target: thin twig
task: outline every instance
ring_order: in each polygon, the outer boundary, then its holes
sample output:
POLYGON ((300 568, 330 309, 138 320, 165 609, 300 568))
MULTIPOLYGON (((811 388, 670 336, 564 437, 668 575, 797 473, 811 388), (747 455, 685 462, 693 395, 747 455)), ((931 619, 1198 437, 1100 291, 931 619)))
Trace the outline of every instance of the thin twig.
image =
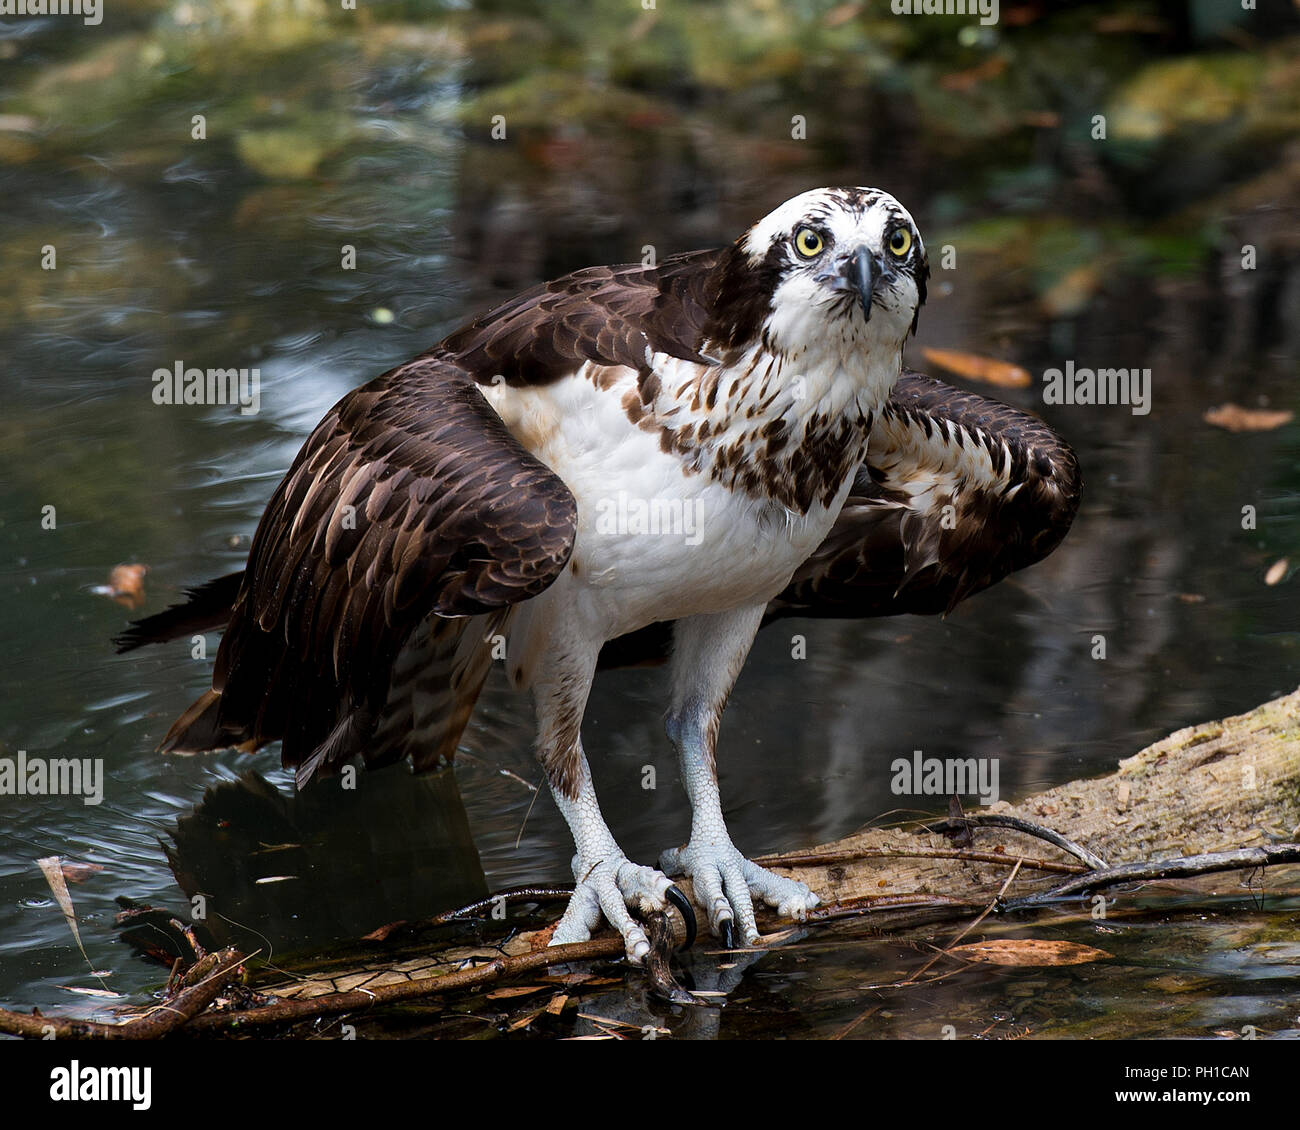
MULTIPOLYGON (((787 868, 836 865, 868 858, 928 858, 990 863, 1011 866, 1019 859, 1015 855, 950 848, 918 848, 912 849, 890 848, 862 848, 831 852, 798 852, 758 857, 753 862, 765 867, 779 866, 787 868)), ((1048 872, 1067 874, 1084 874, 1089 869, 1076 865, 1039 859, 1023 858, 1024 868, 1048 872)))
POLYGON ((1105 868, 1065 881, 1046 891, 1007 900, 998 906, 999 913, 1041 906, 1072 896, 1126 883, 1192 877, 1224 871, 1300 862, 1300 844, 1291 843, 1221 852, 1207 853, 1158 861, 1145 861, 1105 868))
POLYGON ((937 833, 957 832, 970 827, 1000 827, 1015 831, 1046 841, 1079 858, 1091 870, 1103 870, 1108 868, 1108 864, 1098 856, 1053 830, 1017 817, 998 814, 969 814, 956 819, 949 819, 933 824, 922 824, 926 831, 937 833))
POLYGON ((893 910, 913 910, 942 909, 946 911, 971 909, 984 904, 946 895, 897 894, 893 895, 866 895, 819 906, 806 911, 804 924, 826 922, 867 915, 872 913, 893 910))
POLYGON ((574 891, 573 885, 552 887, 535 887, 527 886, 504 889, 484 898, 456 909, 440 913, 424 920, 408 924, 415 927, 447 925, 462 919, 478 916, 485 910, 493 909, 502 902, 525 901, 544 903, 559 901, 570 898, 574 891))

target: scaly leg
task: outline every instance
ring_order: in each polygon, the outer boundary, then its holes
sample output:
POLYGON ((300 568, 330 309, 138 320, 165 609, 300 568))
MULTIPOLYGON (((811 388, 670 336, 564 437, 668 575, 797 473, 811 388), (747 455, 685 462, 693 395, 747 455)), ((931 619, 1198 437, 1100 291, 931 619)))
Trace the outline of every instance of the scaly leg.
POLYGON ((694 914, 681 891, 661 871, 631 863, 617 844, 600 811, 589 768, 578 733, 595 667, 595 653, 576 660, 572 656, 558 658, 549 674, 535 685, 539 722, 538 755, 545 768, 553 795, 572 832, 576 850, 572 863, 576 889, 551 939, 552 945, 588 940, 604 918, 623 936, 627 957, 639 965, 651 948, 644 930, 629 913, 629 906, 646 913, 663 910, 671 900, 687 920, 688 937, 694 933, 694 914))
POLYGON ((664 852, 659 863, 668 874, 686 874, 694 881, 696 901, 707 909, 712 932, 731 949, 735 943, 733 924, 738 926, 746 945, 758 938, 752 899, 759 898, 783 915, 799 919, 820 900, 805 884, 777 876, 744 858, 732 842, 725 826, 716 774, 715 750, 722 711, 762 620, 763 604, 725 613, 695 616, 676 623, 673 658, 673 698, 666 729, 678 752, 682 778, 692 806, 692 827, 688 844, 664 852))

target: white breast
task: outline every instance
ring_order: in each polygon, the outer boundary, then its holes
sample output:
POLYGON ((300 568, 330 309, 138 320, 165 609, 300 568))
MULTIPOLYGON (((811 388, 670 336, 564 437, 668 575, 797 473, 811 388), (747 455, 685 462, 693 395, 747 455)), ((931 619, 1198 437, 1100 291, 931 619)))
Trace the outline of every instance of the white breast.
POLYGON ((635 371, 605 369, 600 387, 584 374, 533 389, 498 385, 482 390, 514 435, 565 481, 578 501, 578 529, 570 570, 534 603, 566 606, 565 615, 578 615, 591 631, 606 640, 654 622, 768 601, 829 532, 851 484, 851 478, 829 508, 818 505, 802 516, 713 482, 707 474, 688 472, 680 455, 661 450, 659 431, 633 427, 622 404, 625 394, 636 391, 635 371))

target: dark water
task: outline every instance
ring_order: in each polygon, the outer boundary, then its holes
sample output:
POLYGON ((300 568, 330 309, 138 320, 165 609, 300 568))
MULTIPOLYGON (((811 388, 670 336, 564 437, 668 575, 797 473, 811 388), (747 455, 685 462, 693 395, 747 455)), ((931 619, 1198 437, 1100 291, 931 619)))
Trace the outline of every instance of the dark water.
MULTIPOLYGON (((827 841, 895 809, 888 762, 907 753, 999 757, 1005 796, 1097 773, 1175 727, 1248 709, 1300 684, 1300 630, 1293 575, 1266 586, 1268 566, 1300 555, 1300 427, 1235 436, 1204 424, 1202 411, 1221 402, 1294 409, 1300 288, 1295 149, 1297 36, 1284 11, 1239 28, 1176 4, 1144 31, 1139 8, 1081 5, 969 33, 960 19, 902 23, 846 5, 693 5, 694 16, 627 5, 387 5, 363 28, 267 5, 119 6, 95 29, 53 19, 2 23, 0 301, 0 600, 0 754, 103 759, 105 799, 0 797, 0 1004, 86 1012, 102 1003, 67 988, 105 985, 137 1001, 163 978, 114 938, 116 895, 183 910, 186 902, 161 846, 211 787, 252 768, 289 795, 275 750, 174 760, 151 752, 174 716, 209 684, 210 666, 181 644, 118 658, 107 643, 127 612, 91 590, 120 561, 148 563, 146 612, 162 608, 184 587, 239 567, 265 501, 312 425, 345 391, 433 343, 467 315, 538 280, 576 267, 724 242, 787 196, 822 183, 877 183, 911 208, 932 252, 931 296, 907 359, 925 370, 924 345, 1014 359, 1035 375, 1034 387, 994 394, 1043 415, 1078 449, 1087 487, 1070 537, 1050 559, 939 619, 779 624, 761 635, 724 720, 720 756, 723 794, 736 843, 752 854, 827 841), (1152 369, 1152 407, 1043 405, 1038 374, 1067 363, 1152 369), (261 410, 154 405, 152 371, 176 365, 258 367, 261 410), (71 889, 93 979, 34 861, 51 854, 104 867, 71 889), (1097 106, 1109 114, 1109 141, 1088 134, 1097 106), (207 140, 191 138, 193 113, 207 114, 207 140), (807 658, 791 659, 792 634, 807 636, 807 658), (343 245, 356 247, 356 270, 340 269, 343 245), (57 270, 40 269, 44 246, 56 247, 57 270), (490 138, 495 113, 506 115, 506 139, 490 138), (1241 270, 1242 246, 1257 248, 1257 267, 1241 270)), ((486 888, 568 878, 569 836, 549 797, 534 797, 531 707, 495 681, 484 694, 456 774, 412 782, 401 768, 363 779, 355 797, 295 801, 275 818, 307 847, 289 862, 305 894, 243 891, 269 942, 360 934, 387 920, 430 913, 486 888)), ((946 1022, 1086 1034, 1205 1034, 1220 1027, 1295 1030, 1272 977, 1295 976, 1294 902, 1118 925, 1108 945, 1091 922, 1064 922, 1059 935, 1131 956, 1119 969, 979 974, 925 999, 889 999, 858 1035, 924 1035, 946 1022), (1173 1007, 1148 966, 1196 969, 1173 1007)), ((686 835, 688 814, 660 723, 667 692, 657 671, 604 675, 587 714, 586 739, 606 814, 629 855, 647 861, 686 835), (656 766, 660 788, 642 789, 643 766, 656 766)), ((738 991, 721 1034, 772 1034, 797 1014, 803 1035, 839 1030, 916 954, 832 935, 763 960, 738 991)), ((222 838, 203 883, 220 884, 222 838)))

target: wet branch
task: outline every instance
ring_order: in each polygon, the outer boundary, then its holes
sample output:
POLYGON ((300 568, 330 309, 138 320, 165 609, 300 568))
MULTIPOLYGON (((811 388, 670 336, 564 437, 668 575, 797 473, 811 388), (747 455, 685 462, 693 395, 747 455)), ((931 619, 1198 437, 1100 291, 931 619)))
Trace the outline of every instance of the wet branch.
POLYGON ((1156 861, 1143 861, 1094 871, 1059 884, 1045 891, 1000 901, 999 913, 1044 906, 1063 899, 1114 886, 1137 882, 1195 877, 1225 871, 1300 862, 1300 844, 1290 843, 1276 845, 1179 857, 1156 861))
POLYGON ((0 1032, 30 1039, 46 1039, 52 1034, 55 1039, 91 1040, 150 1040, 169 1035, 192 1021, 210 1005, 238 972, 246 958, 233 948, 204 956, 186 975, 183 982, 186 986, 170 1000, 144 1015, 121 1024, 110 1024, 44 1016, 37 1012, 29 1015, 0 1009, 0 1032))

